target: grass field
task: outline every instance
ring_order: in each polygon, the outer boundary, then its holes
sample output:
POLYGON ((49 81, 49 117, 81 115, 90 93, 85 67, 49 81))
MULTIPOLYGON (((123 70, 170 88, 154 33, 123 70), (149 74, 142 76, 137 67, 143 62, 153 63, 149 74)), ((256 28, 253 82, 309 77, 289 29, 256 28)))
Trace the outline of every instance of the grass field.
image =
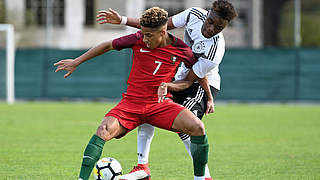
MULTIPOLYGON (((320 179, 320 105, 278 105, 238 104, 217 104, 216 113, 204 118, 210 145, 209 167, 215 180, 234 180, 238 179, 267 180, 311 180, 320 179)), ((104 114, 115 104, 91 103, 20 103, 10 106, 0 102, 0 180, 64 180, 77 179, 83 151, 89 139, 95 131, 104 114)), ((192 163, 186 152, 183 144, 175 133, 157 129, 151 149, 150 164, 153 180, 193 180, 192 169, 192 163)), ((119 160, 123 166, 124 172, 128 172, 136 162, 136 130, 120 140, 112 140, 104 146, 103 157, 111 156, 119 160)))

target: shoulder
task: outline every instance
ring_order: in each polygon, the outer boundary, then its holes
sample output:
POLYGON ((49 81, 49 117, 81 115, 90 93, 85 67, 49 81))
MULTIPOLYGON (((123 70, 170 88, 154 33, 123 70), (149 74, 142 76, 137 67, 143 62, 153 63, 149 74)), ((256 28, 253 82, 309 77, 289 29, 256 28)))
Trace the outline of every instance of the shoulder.
POLYGON ((208 45, 207 51, 206 49, 206 54, 207 56, 203 58, 210 60, 211 61, 215 61, 218 57, 218 59, 222 59, 223 56, 225 51, 225 41, 222 33, 220 33, 213 37, 212 36, 212 41, 210 47, 208 45))
POLYGON ((134 41, 134 42, 138 40, 143 38, 143 35, 141 31, 138 31, 138 32, 123 36, 116 39, 113 40, 115 41, 119 41, 117 40, 123 41, 121 40, 130 41, 134 41))
POLYGON ((131 47, 135 44, 140 40, 143 39, 143 33, 142 35, 141 31, 139 31, 137 32, 129 35, 123 36, 113 40, 112 43, 113 48, 119 50, 126 48, 130 48, 131 47))
POLYGON ((218 44, 224 44, 225 42, 224 37, 221 31, 219 34, 218 32, 218 34, 214 36, 209 39, 203 37, 203 41, 207 43, 207 45, 208 45, 212 44, 210 45, 215 46, 218 44))
POLYGON ((202 8, 198 7, 190 7, 192 8, 185 9, 183 12, 187 13, 198 14, 202 16, 203 15, 207 15, 208 11, 202 8))
POLYGON ((173 37, 174 43, 173 41, 172 46, 182 51, 187 51, 191 50, 189 46, 186 44, 179 38, 172 35, 171 36, 173 37))
POLYGON ((191 67, 197 60, 194 55, 190 47, 186 44, 180 39, 176 37, 173 36, 175 41, 172 45, 175 48, 182 53, 181 56, 182 58, 183 56, 183 62, 185 63, 186 67, 191 68, 191 67))
POLYGON ((215 44, 219 43, 224 45, 225 43, 224 37, 222 32, 218 33, 216 36, 215 35, 212 39, 214 43, 215 44))
POLYGON ((202 15, 207 15, 208 11, 202 8, 198 7, 193 7, 189 9, 191 10, 190 11, 196 12, 202 15))
POLYGON ((189 9, 189 13, 190 17, 191 18, 195 20, 200 20, 204 22, 205 21, 207 17, 208 11, 207 11, 204 9, 197 7, 193 7, 189 9))
POLYGON ((173 16, 172 19, 173 25, 176 27, 182 27, 186 25, 190 25, 189 21, 192 25, 193 24, 200 22, 204 22, 206 19, 207 15, 207 11, 201 8, 195 7, 191 7, 193 8, 189 8, 173 16))

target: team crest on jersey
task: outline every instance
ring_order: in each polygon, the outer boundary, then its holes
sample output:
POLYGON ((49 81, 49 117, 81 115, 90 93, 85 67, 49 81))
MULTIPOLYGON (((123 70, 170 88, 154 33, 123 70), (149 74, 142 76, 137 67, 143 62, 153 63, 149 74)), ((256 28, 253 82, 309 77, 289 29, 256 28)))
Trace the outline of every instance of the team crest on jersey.
POLYGON ((195 45, 194 43, 193 50, 193 52, 198 53, 202 52, 204 50, 205 46, 203 42, 201 40, 199 43, 198 41, 195 45))
POLYGON ((171 62, 172 60, 171 64, 175 64, 175 63, 178 59, 179 58, 175 56, 171 56, 171 62))

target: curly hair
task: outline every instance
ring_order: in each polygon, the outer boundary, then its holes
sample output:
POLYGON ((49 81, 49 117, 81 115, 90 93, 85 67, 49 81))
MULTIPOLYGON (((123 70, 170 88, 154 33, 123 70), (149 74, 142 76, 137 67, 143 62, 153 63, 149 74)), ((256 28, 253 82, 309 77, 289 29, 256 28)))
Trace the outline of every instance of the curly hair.
POLYGON ((168 20, 168 12, 161 8, 157 7, 153 7, 151 8, 146 10, 142 16, 141 15, 140 21, 140 25, 144 27, 155 28, 161 27, 162 26, 166 24, 168 20))
POLYGON ((221 17, 229 21, 233 20, 236 16, 237 18, 237 13, 232 4, 226 0, 218 0, 214 2, 213 2, 211 10, 215 12, 221 17))

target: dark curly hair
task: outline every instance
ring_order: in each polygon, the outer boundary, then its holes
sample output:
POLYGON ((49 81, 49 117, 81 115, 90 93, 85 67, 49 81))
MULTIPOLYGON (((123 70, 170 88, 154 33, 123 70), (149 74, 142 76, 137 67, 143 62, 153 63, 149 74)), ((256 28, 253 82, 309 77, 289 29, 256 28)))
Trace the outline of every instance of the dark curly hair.
POLYGON ((153 7, 151 8, 146 10, 142 16, 141 15, 140 21, 140 25, 144 27, 155 28, 161 27, 162 26, 166 24, 168 20, 168 12, 161 8, 157 7, 153 7))
POLYGON ((232 4, 226 0, 218 0, 214 2, 213 2, 211 10, 212 11, 216 12, 217 14, 218 15, 224 19, 228 20, 229 21, 233 20, 236 16, 237 18, 237 13, 232 4))

